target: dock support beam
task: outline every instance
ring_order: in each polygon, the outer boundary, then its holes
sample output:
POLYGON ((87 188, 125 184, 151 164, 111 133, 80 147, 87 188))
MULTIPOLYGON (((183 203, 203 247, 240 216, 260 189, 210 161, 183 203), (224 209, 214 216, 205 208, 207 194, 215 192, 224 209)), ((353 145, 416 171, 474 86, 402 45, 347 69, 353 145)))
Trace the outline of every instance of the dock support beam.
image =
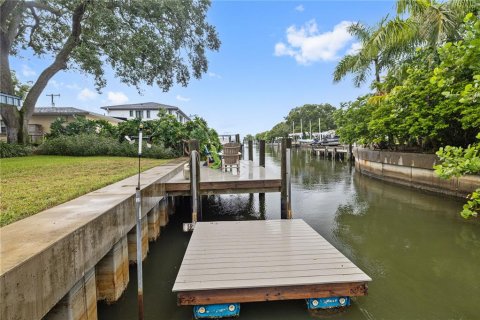
MULTIPOLYGON (((132 264, 137 264, 137 228, 135 227, 127 234, 128 244, 128 252, 129 262, 132 264)), ((142 255, 142 261, 146 258, 149 248, 148 239, 148 222, 146 218, 143 218, 141 222, 141 233, 142 255)))
POLYGON ((151 209, 149 213, 147 214, 148 228, 148 235, 149 241, 155 241, 159 237, 161 232, 160 226, 160 207, 162 203, 162 199, 155 207, 151 209))
POLYGON ((86 272, 85 274, 61 300, 49 312, 43 319, 46 320, 80 320, 82 319, 97 320, 97 302, 95 276, 95 267, 86 272))
POLYGON ((126 288, 129 282, 129 270, 128 245, 127 236, 125 236, 119 241, 118 241, 102 260, 99 261, 95 267, 95 276, 96 284, 97 300, 104 300, 108 303, 112 303, 118 300, 126 288))
MULTIPOLYGON (((168 203, 167 205, 168 198, 166 197, 159 202, 159 223, 160 227, 164 227, 168 224, 170 217, 169 219, 168 207, 168 203)), ((173 198, 171 201, 173 205, 173 198)), ((173 208, 172 211, 173 213, 173 208)))

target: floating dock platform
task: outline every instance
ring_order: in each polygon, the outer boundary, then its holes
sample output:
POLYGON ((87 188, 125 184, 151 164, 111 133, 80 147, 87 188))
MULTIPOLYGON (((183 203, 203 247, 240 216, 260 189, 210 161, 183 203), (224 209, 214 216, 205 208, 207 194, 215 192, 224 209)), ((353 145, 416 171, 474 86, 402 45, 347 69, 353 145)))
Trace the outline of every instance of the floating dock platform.
POLYGON ((177 295, 179 305, 188 305, 195 306, 194 313, 197 318, 212 316, 230 316, 239 309, 239 304, 247 302, 301 299, 306 299, 310 309, 319 306, 335 307, 347 305, 353 296, 362 296, 367 294, 367 283, 372 279, 362 271, 301 219, 286 220, 239 221, 225 222, 197 222, 174 285, 173 290, 177 295))

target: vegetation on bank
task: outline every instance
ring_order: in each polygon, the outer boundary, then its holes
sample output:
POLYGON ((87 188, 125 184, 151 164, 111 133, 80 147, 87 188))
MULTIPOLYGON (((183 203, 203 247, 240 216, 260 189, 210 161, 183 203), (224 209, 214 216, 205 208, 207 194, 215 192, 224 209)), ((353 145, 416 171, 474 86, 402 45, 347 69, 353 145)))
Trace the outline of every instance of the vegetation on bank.
MULTIPOLYGON (((397 16, 391 19, 386 18, 373 28, 356 23, 349 30, 363 45, 356 53, 345 56, 338 64, 334 73, 334 81, 339 81, 348 74, 352 74, 356 87, 365 82, 373 69, 375 76, 372 86, 373 92, 346 103, 334 115, 341 140, 347 143, 357 143, 383 149, 406 150, 437 153, 443 163, 435 167, 437 175, 446 179, 455 176, 480 173, 480 146, 476 139, 480 138, 480 2, 472 0, 457 1, 453 0, 441 1, 397 0, 397 16)), ((480 187, 470 195, 461 213, 464 218, 478 216, 480 209, 480 187)))
MULTIPOLYGON (((441 148, 437 153, 442 163, 436 166, 435 167, 435 172, 442 178, 447 179, 452 177, 456 177, 468 174, 480 174, 480 132, 477 136, 478 142, 465 148, 459 147, 446 146, 445 148, 441 148)), ((463 207, 461 214, 464 218, 478 217, 480 212, 480 187, 473 192, 468 197, 467 203, 463 207)))
POLYGON ((480 126, 480 22, 477 16, 470 13, 465 18, 457 37, 452 41, 446 40, 434 46, 419 47, 404 59, 392 62, 381 82, 373 82, 376 92, 359 97, 356 101, 345 103, 335 115, 335 119, 338 126, 338 133, 343 141, 350 143, 354 142, 381 148, 434 152, 440 148, 449 145, 466 147, 474 142, 480 126))
MULTIPOLYGON (((77 157, 55 156, 29 156, 20 158, 2 159, 0 166, 1 171, 2 199, 0 203, 0 226, 4 226, 13 222, 60 204, 133 175, 138 172, 138 162, 135 158, 113 157, 77 157)), ((141 171, 166 163, 169 160, 142 159, 141 171)))
POLYGON ((22 157, 25 156, 32 155, 35 149, 33 146, 21 144, 11 143, 5 143, 7 142, 0 141, 0 158, 22 157))
POLYGON ((24 156, 33 154, 76 156, 113 156, 136 157, 138 153, 138 145, 136 140, 133 144, 126 140, 125 136, 133 137, 137 136, 140 123, 143 125, 144 137, 149 137, 149 148, 145 143, 142 154, 146 158, 161 158, 165 159, 177 157, 183 155, 185 140, 194 139, 199 141, 202 153, 214 146, 217 150, 221 150, 221 144, 217 133, 214 129, 210 128, 204 119, 197 117, 185 123, 181 123, 172 115, 160 112, 157 120, 142 121, 138 119, 125 121, 116 126, 102 120, 90 120, 83 117, 78 117, 73 121, 67 123, 63 118, 59 118, 51 124, 51 133, 47 135, 44 142, 37 147, 27 145, 0 143, 0 157, 4 158, 24 156))

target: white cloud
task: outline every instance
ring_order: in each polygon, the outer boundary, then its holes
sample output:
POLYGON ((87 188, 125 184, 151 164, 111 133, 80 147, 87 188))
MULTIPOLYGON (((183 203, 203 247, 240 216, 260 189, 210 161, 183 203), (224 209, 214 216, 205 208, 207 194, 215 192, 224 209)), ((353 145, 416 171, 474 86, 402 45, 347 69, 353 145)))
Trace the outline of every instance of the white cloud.
POLYGON ((114 104, 121 104, 126 103, 129 99, 123 92, 119 91, 117 92, 109 91, 107 95, 109 103, 114 104))
POLYGON ((97 93, 87 88, 82 89, 80 92, 77 96, 78 99, 82 101, 92 100, 96 98, 97 94, 97 93))
POLYGON ((353 38, 346 29, 353 23, 349 21, 343 21, 334 26, 333 30, 320 33, 317 24, 315 20, 311 20, 298 29, 294 24, 286 29, 287 44, 280 42, 275 45, 275 50, 274 54, 277 56, 292 56, 298 63, 307 65, 313 62, 322 61, 330 61, 338 59, 337 53, 347 45, 353 38))
POLYGON ((358 53, 362 48, 362 44, 359 42, 354 42, 346 52, 347 55, 353 55, 358 53))
POLYGON ((304 6, 302 5, 297 5, 299 6, 295 7, 295 11, 302 12, 305 10, 304 6))
POLYGON ((184 97, 180 95, 177 95, 176 98, 177 100, 186 102, 190 101, 190 98, 184 97))
POLYGON ((81 88, 78 84, 74 83, 73 84, 69 84, 65 85, 66 88, 74 90, 80 90, 81 88))
POLYGON ((218 74, 213 72, 209 72, 208 75, 210 77, 221 79, 222 78, 221 75, 218 74))
MULTIPOLYGON (((63 86, 64 86, 64 83, 63 82, 59 82, 53 79, 51 79, 48 84, 54 87, 54 88, 58 89, 63 86)), ((79 87, 77 90, 78 90, 81 88, 79 87)))
POLYGON ((27 77, 31 77, 36 75, 37 73, 27 65, 23 64, 25 65, 22 65, 22 72, 23 76, 27 77))

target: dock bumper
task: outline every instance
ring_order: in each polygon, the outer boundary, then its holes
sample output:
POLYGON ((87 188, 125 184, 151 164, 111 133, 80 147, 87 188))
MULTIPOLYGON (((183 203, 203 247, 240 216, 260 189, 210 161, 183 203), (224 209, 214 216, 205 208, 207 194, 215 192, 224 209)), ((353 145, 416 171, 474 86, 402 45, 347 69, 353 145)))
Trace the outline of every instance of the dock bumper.
POLYGON ((211 319, 229 317, 238 317, 240 313, 240 303, 230 303, 228 304, 220 304, 204 305, 194 306, 193 311, 195 319, 211 319))
POLYGON ((330 297, 326 298, 314 298, 306 299, 308 309, 312 310, 313 309, 327 309, 334 308, 345 307, 349 306, 351 301, 350 297, 330 297))

